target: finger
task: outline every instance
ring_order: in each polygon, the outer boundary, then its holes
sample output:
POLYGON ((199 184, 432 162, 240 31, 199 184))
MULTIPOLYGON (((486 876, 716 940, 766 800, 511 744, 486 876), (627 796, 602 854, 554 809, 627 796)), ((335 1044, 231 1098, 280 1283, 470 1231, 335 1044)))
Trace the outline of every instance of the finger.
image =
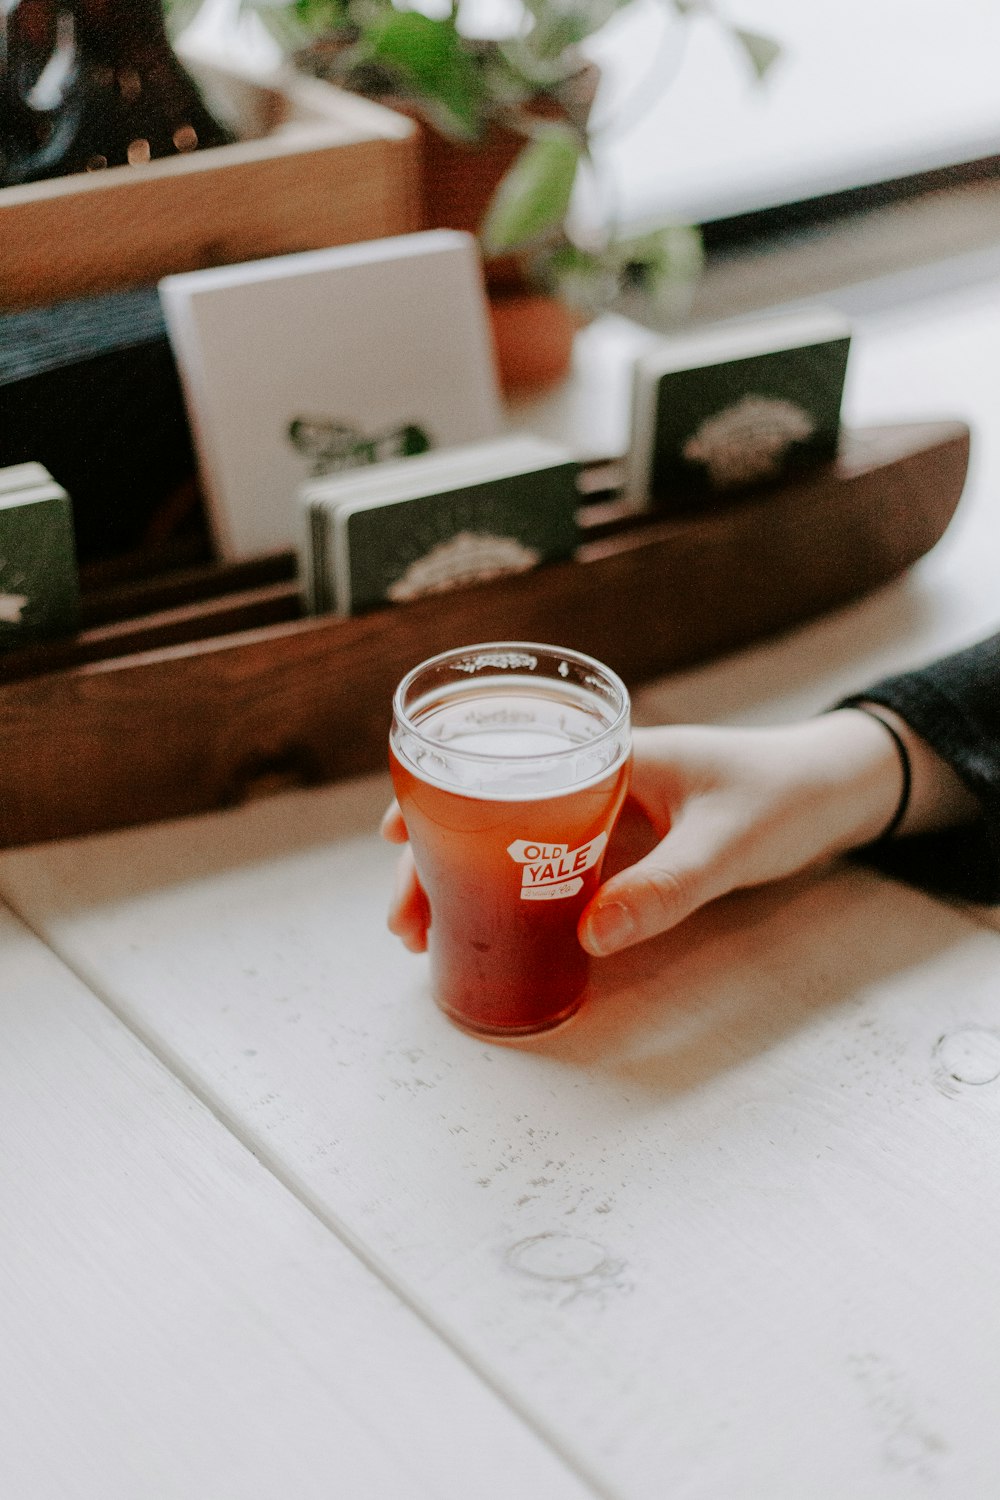
POLYGON ((629 795, 608 841, 603 867, 605 879, 631 866, 651 851, 665 834, 666 828, 657 828, 638 802, 629 795))
POLYGON ((633 730, 633 751, 629 790, 630 796, 649 813, 655 809, 658 815, 660 810, 682 801, 685 795, 697 789, 691 784, 691 726, 661 726, 654 728, 633 730))
POLYGON ((381 836, 389 842, 398 844, 407 842, 407 830, 397 802, 393 801, 387 809, 381 821, 380 830, 381 836))
POLYGON ((631 866, 610 879, 601 887, 581 917, 579 933, 582 945, 594 956, 606 956, 670 929, 701 906, 728 889, 715 848, 706 841, 705 832, 696 819, 682 818, 654 850, 631 866))
POLYGON ((388 928, 403 941, 405 947, 416 953, 425 951, 427 946, 427 932, 430 921, 429 903, 417 877, 411 851, 407 847, 400 856, 396 871, 388 918, 388 928))

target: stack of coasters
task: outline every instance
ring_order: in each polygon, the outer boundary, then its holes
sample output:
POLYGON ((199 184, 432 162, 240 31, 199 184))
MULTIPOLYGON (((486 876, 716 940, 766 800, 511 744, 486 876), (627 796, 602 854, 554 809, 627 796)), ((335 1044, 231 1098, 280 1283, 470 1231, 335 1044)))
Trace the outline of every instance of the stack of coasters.
POLYGON ((0 651, 45 636, 73 631, 77 622, 79 591, 70 500, 66 492, 39 463, 29 462, 0 470, 0 651))
POLYGON ((307 607, 312 614, 332 610, 347 615, 528 569, 542 562, 571 557, 577 543, 577 467, 566 449, 526 434, 512 436, 389 462, 307 484, 300 493, 304 526, 303 572, 307 607))
POLYGON ((835 310, 816 308, 751 322, 721 325, 664 341, 638 359, 634 369, 626 493, 637 507, 668 511, 696 510, 753 487, 775 483, 836 454, 850 337, 849 323, 835 310))
POLYGON ((472 235, 448 230, 432 230, 167 276, 160 284, 161 302, 186 397, 213 537, 223 559, 233 561, 295 546, 299 535, 298 492, 305 481, 374 463, 496 438, 505 431, 478 246, 472 235))

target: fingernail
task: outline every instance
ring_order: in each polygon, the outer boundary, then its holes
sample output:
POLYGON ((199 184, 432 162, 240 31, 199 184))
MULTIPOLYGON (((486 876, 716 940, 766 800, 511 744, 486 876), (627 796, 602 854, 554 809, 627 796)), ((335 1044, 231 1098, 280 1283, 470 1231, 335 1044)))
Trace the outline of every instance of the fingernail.
POLYGON ((626 907, 616 902, 610 902, 597 908, 589 917, 586 926, 588 946, 592 952, 599 956, 607 955, 628 944, 636 929, 634 918, 626 907))

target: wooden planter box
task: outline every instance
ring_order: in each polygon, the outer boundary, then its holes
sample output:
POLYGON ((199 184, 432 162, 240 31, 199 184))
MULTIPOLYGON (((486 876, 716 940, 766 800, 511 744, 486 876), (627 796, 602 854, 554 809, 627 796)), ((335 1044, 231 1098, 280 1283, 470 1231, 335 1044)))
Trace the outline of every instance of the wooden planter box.
POLYGON ((119 167, 0 190, 0 310, 12 310, 78 296, 152 283, 169 273, 410 232, 421 227, 419 140, 412 122, 380 106, 316 81, 293 77, 281 89, 206 63, 187 60, 211 104, 246 137, 235 144, 135 166, 119 167))
POLYGON ((865 430, 846 435, 840 459, 806 481, 751 498, 711 515, 667 520, 626 515, 612 493, 594 496, 608 475, 584 473, 583 542, 576 560, 354 618, 301 619, 291 554, 234 566, 187 569, 89 597, 90 626, 77 637, 0 656, 0 845, 14 845, 217 808, 277 786, 321 781, 384 766, 392 690, 403 672, 427 655, 460 644, 495 639, 551 640, 594 654, 634 683, 745 644, 863 594, 901 572, 935 545, 961 497, 968 462, 969 432, 960 422, 865 430))

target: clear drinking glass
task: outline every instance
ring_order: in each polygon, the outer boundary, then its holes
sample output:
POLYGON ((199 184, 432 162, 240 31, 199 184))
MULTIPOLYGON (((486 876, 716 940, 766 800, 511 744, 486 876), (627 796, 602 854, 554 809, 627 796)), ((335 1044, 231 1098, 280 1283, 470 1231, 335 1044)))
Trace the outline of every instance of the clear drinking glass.
POLYGON ((577 937, 578 918, 598 886, 605 846, 627 792, 631 753, 630 708, 627 690, 617 675, 597 661, 573 650, 533 643, 503 642, 468 646, 433 657, 408 673, 395 692, 389 754, 393 781, 431 913, 429 944, 434 995, 442 1010, 461 1027, 484 1036, 524 1035, 548 1029, 568 1018, 579 1006, 587 980, 588 958, 577 937))

